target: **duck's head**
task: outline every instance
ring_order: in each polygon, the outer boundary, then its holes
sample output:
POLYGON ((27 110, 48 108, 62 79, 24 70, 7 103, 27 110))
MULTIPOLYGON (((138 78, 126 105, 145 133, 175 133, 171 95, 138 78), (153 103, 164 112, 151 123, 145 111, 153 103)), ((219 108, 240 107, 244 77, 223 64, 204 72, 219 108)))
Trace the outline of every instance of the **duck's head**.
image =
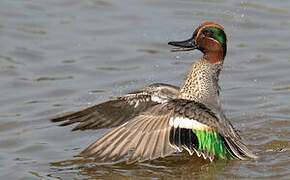
POLYGON ((179 48, 175 48, 171 50, 173 51, 188 51, 192 50, 197 49, 203 52, 204 54, 204 59, 211 63, 215 64, 219 64, 223 63, 223 61, 226 55, 227 49, 227 37, 223 27, 221 25, 211 22, 206 22, 198 27, 194 32, 192 37, 190 39, 183 41, 172 41, 167 44, 175 46, 179 48))

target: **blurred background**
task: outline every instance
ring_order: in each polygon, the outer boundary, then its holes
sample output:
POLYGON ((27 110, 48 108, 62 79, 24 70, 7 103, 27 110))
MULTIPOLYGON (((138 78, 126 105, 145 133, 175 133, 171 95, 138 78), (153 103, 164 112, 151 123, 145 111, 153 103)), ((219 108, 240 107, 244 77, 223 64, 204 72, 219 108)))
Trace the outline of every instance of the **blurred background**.
POLYGON ((290 144, 289 140, 290 86, 290 1, 279 0, 271 1, 266 0, 252 1, 218 0, 129 0, 123 1, 107 0, 1 0, 0 5, 0 159, 0 179, 74 179, 115 178, 123 179, 136 178, 228 179, 286 179, 290 177, 290 144), (74 156, 109 130, 71 132, 72 127, 59 127, 48 119, 62 113, 75 111, 156 82, 168 83, 180 86, 192 63, 201 58, 202 54, 198 51, 175 53, 171 52, 167 42, 174 40, 183 40, 189 38, 196 27, 206 21, 214 21, 225 27, 229 39, 228 52, 220 80, 223 107, 229 119, 239 131, 245 142, 261 158, 255 161, 228 161, 218 160, 210 163, 185 153, 149 162, 127 165, 123 162, 114 164, 99 164, 74 156))

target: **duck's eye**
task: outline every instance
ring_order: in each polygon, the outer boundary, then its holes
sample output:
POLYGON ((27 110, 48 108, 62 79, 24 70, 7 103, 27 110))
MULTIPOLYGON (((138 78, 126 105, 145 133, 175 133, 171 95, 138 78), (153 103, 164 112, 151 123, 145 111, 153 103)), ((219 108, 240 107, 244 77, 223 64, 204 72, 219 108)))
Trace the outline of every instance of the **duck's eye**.
POLYGON ((206 37, 210 37, 213 33, 211 30, 207 29, 206 29, 202 31, 203 36, 206 37))

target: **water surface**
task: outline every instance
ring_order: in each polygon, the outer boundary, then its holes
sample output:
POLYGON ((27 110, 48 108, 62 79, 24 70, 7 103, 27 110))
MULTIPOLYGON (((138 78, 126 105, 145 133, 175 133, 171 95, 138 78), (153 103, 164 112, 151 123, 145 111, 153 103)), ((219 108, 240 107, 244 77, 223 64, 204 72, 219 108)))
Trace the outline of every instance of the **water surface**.
POLYGON ((197 0, 145 0, 141 1, 63 0, 38 1, 34 0, 1 0, 0 5, 0 87, 1 91, 0 102, 0 179, 59 179, 114 178, 127 179, 131 177, 141 178, 228 179, 288 179, 290 175, 290 133, 289 129, 290 101, 290 43, 290 1, 271 1, 197 0), (49 121, 51 117, 63 113, 81 109, 101 102, 109 98, 158 82, 168 83, 180 86, 191 64, 202 56, 201 52, 172 53, 167 45, 167 41, 187 39, 196 27, 205 21, 214 21, 223 25, 229 36, 229 48, 220 80, 223 107, 228 117, 240 133, 244 140, 261 158, 255 161, 228 161, 218 160, 212 163, 184 154, 176 155, 153 161, 128 165, 123 162, 112 164, 97 164, 89 160, 75 157, 79 152, 105 133, 108 129, 93 131, 71 132, 72 127, 59 127, 49 121))

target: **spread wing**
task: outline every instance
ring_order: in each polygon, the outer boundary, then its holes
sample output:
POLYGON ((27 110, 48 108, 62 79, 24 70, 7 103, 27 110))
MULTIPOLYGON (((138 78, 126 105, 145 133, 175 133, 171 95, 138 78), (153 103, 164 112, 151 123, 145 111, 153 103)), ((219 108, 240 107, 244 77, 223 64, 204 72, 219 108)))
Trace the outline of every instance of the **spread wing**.
POLYGON ((179 88, 168 84, 157 83, 151 85, 146 88, 142 89, 136 91, 116 98, 105 102, 82 110, 57 117, 54 118, 50 121, 57 122, 64 122, 59 126, 65 126, 77 123, 79 124, 71 130, 82 130, 93 129, 110 128, 115 127, 124 123, 130 119, 134 117, 140 113, 145 111, 149 108, 157 104, 167 102, 172 99, 176 98, 179 92, 179 88))
POLYGON ((136 116, 127 122, 118 127, 95 142, 82 152, 81 155, 87 157, 93 157, 101 161, 116 161, 128 155, 128 163, 139 161, 140 162, 147 160, 151 160, 169 155, 177 151, 187 150, 192 155, 195 151, 198 156, 202 156, 206 159, 214 160, 214 156, 225 159, 242 159, 255 158, 256 156, 250 152, 244 144, 229 133, 226 128, 221 125, 215 115, 207 108, 203 105, 197 102, 179 99, 175 99, 165 103, 156 105, 144 112, 136 116))

